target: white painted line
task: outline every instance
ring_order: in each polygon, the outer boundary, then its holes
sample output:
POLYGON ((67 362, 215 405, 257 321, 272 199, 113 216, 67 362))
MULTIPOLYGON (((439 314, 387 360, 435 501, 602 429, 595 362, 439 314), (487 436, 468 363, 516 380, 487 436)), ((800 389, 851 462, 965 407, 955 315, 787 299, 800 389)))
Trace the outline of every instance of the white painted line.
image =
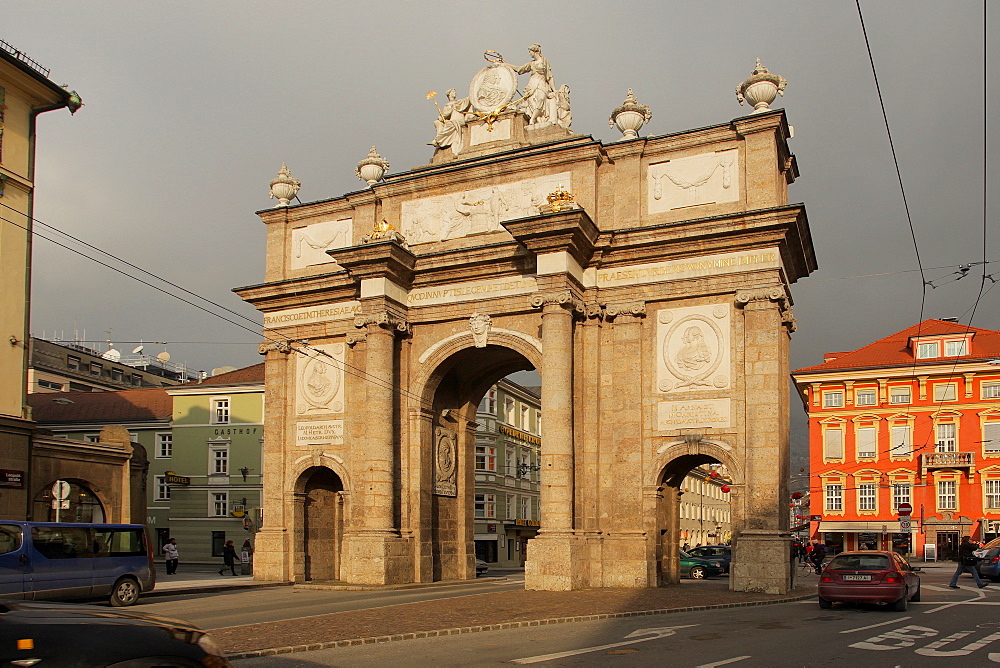
POLYGON ((845 630, 838 632, 841 634, 854 633, 852 632, 862 631, 882 626, 894 624, 911 619, 910 615, 905 617, 895 618, 895 619, 866 626, 852 629, 845 630))
POLYGON ((676 629, 688 628, 698 625, 685 625, 636 630, 625 637, 634 639, 599 646, 567 651, 512 660, 511 662, 517 664, 529 664, 556 660, 561 658, 613 648, 661 638, 674 635, 676 629))
POLYGON ((702 664, 696 668, 714 668, 744 660, 750 658, 750 654, 745 656, 741 656, 713 663, 707 664, 702 664))
POLYGON ((960 605, 971 603, 978 602, 985 598, 986 594, 982 591, 976 591, 976 599, 967 599, 967 600, 950 603, 945 604, 936 608, 924 612, 924 614, 930 614, 954 607, 960 605))
POLYGON ((946 592, 951 590, 949 587, 941 585, 928 585, 924 584, 921 589, 928 590, 941 591, 946 592))

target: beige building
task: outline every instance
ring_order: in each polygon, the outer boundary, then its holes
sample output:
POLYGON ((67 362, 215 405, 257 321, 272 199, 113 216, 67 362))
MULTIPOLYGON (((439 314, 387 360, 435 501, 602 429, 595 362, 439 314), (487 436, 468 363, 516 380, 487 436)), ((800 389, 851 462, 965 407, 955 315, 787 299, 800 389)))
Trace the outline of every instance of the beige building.
MULTIPOLYGON (((755 99, 756 113, 702 128, 655 137, 635 136, 645 112, 632 96, 611 115, 627 139, 607 144, 571 131, 568 86, 556 87, 549 62, 533 46, 530 62, 517 71, 496 57, 473 77, 468 99, 450 91, 435 123, 431 164, 389 176, 375 149, 357 168, 369 189, 289 207, 299 184, 284 167, 271 186, 279 206, 259 212, 267 233, 266 282, 236 291, 264 314, 266 357, 263 526, 257 538, 256 577, 303 580, 337 562, 342 581, 379 584, 474 577, 476 408, 497 379, 524 368, 540 371, 545 424, 540 457, 540 531, 528 544, 525 576, 528 589, 643 588, 678 582, 679 491, 686 475, 697 466, 723 464, 731 476, 732 520, 735 550, 731 586, 738 590, 784 593, 791 586, 786 481, 788 458, 788 344, 794 326, 789 285, 816 268, 804 207, 789 203, 788 186, 798 175, 785 114, 755 99), (525 97, 516 99, 519 71, 528 74, 525 97)), ((750 83, 785 86, 759 66, 741 88, 750 97, 750 83)))
POLYGON ((41 113, 66 107, 75 112, 79 98, 50 80, 46 69, 6 42, 0 40, 0 218, 0 259, 0 360, 0 463, 0 517, 15 519, 30 516, 30 495, 31 423, 26 401, 26 370, 28 357, 31 239, 34 186, 34 159, 37 118, 41 113))
POLYGON ((679 504, 680 523, 678 541, 683 546, 714 545, 728 543, 732 537, 730 489, 727 478, 724 473, 720 473, 720 467, 710 467, 706 466, 697 468, 685 477, 680 488, 682 493, 679 504))

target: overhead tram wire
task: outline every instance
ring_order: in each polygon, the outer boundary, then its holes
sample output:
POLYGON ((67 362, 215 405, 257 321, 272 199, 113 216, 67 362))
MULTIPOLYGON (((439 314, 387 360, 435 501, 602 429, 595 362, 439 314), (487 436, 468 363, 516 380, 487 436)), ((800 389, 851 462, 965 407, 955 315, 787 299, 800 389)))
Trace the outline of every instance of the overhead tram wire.
MULTIPOLYGON (((26 227, 1 215, 0 221, 6 222, 31 234, 72 252, 209 314, 265 339, 271 343, 299 344, 300 348, 292 348, 292 351, 316 360, 332 368, 338 368, 332 363, 336 361, 324 351, 309 345, 308 341, 296 340, 273 329, 261 325, 254 320, 200 295, 173 283, 116 256, 32 217, 32 221, 67 237, 82 245, 194 297, 236 316, 254 325, 260 329, 254 329, 211 310, 203 306, 125 271, 37 231, 26 227), (280 339, 269 336, 265 330, 285 338, 280 339), (307 350, 316 353, 308 355, 307 350)), ((346 373, 381 388, 396 392, 426 407, 431 407, 422 397, 408 390, 385 381, 345 362, 336 362, 342 365, 341 369, 346 373)), ((1 205, 23 216, 19 211, 1 202, 1 205)))

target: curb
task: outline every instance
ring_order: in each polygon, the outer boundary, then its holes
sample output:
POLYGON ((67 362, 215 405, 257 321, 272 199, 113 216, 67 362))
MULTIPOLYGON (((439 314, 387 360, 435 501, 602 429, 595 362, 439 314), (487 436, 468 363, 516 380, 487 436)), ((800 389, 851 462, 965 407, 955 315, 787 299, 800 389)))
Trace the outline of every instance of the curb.
POLYGON ((342 647, 390 642, 415 639, 538 626, 609 619, 746 607, 754 607, 806 600, 816 597, 815 593, 773 600, 756 601, 673 608, 598 614, 535 620, 527 620, 475 626, 394 634, 305 644, 226 654, 227 658, 232 659, 252 658, 307 651, 314 651, 342 647))
POLYGON ((450 586, 460 586, 477 584, 488 581, 494 584, 511 581, 505 576, 486 576, 471 580, 448 580, 444 581, 408 583, 396 585, 368 585, 334 584, 288 583, 297 589, 314 590, 361 591, 389 591, 431 588, 450 586))
POLYGON ((244 584, 233 584, 193 586, 175 589, 157 589, 155 588, 151 591, 141 593, 141 598, 146 598, 162 596, 170 596, 190 594, 223 592, 240 589, 273 588, 292 585, 294 583, 288 582, 269 582, 257 583, 249 582, 244 584))

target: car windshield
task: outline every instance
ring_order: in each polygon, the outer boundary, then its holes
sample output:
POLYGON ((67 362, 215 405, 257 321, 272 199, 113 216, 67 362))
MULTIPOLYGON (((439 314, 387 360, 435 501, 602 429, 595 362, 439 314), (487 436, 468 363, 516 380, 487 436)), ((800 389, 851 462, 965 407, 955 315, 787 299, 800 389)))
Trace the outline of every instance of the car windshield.
POLYGON ((851 570, 874 571, 881 571, 889 569, 889 558, 883 555, 839 555, 832 560, 828 566, 828 570, 851 570))
POLYGON ((682 550, 680 551, 679 552, 680 556, 682 559, 686 559, 695 558, 692 554, 682 550))

